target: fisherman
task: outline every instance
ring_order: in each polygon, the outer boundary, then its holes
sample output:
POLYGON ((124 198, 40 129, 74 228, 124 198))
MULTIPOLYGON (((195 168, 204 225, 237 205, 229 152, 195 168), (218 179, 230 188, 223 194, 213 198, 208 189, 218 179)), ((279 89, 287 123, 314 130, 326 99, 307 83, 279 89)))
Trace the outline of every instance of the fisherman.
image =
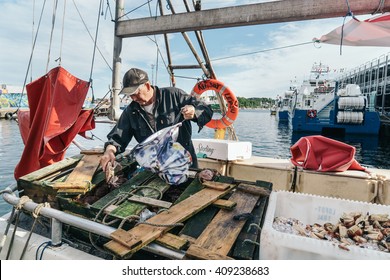
POLYGON ((198 166, 194 147, 191 138, 192 132, 192 128, 190 120, 197 123, 200 131, 206 123, 212 119, 213 112, 211 108, 205 103, 188 94, 179 88, 171 87, 160 88, 156 86, 152 86, 146 72, 140 69, 132 68, 125 73, 123 80, 123 88, 120 93, 131 97, 132 101, 124 110, 115 126, 107 136, 108 140, 105 144, 104 154, 99 162, 105 172, 108 162, 114 163, 116 154, 123 153, 133 137, 140 143, 156 132, 162 129, 173 125, 183 120, 183 122, 179 130, 177 141, 191 154, 192 160, 192 167, 197 168, 198 166))

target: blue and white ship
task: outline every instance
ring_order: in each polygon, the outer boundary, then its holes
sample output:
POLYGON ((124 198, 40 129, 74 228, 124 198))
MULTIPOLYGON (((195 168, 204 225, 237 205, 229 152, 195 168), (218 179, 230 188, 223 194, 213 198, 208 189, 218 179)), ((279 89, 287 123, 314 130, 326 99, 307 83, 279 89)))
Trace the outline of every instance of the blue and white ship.
POLYGON ((292 106, 290 112, 290 118, 293 131, 298 132, 312 132, 324 135, 331 134, 341 135, 354 134, 364 134, 375 135, 379 134, 380 124, 380 114, 374 110, 374 100, 375 96, 365 95, 362 94, 359 86, 355 84, 349 84, 345 85, 337 83, 335 78, 330 76, 337 71, 330 71, 328 67, 321 64, 315 64, 312 69, 311 74, 309 79, 304 81, 297 94, 293 96, 292 106))
POLYGON ((292 107, 292 104, 293 96, 297 94, 297 90, 296 85, 291 84, 293 85, 290 85, 289 89, 284 92, 283 96, 278 96, 277 99, 277 112, 276 114, 278 121, 284 122, 288 122, 289 120, 289 113, 292 107))

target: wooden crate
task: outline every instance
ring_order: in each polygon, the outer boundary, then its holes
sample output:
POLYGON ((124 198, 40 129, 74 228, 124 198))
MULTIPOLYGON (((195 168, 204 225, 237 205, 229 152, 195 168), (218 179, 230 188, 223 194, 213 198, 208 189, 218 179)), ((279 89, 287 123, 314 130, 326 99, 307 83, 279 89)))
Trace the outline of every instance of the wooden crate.
MULTIPOLYGON (((17 182, 18 191, 19 191, 21 195, 25 195, 37 203, 49 202, 52 208, 63 210, 68 210, 67 205, 64 201, 75 197, 83 192, 87 192, 89 190, 84 190, 80 192, 75 192, 69 189, 59 189, 55 187, 56 184, 65 182, 70 175, 76 168, 83 156, 82 154, 67 158, 61 161, 35 171, 19 178, 17 182)), ((99 167, 94 173, 91 179, 90 189, 93 189, 105 182, 105 175, 99 167)), ((127 173, 136 168, 136 163, 127 161, 124 157, 120 162, 123 168, 123 172, 127 173)), ((78 209, 83 206, 76 205, 78 209)))

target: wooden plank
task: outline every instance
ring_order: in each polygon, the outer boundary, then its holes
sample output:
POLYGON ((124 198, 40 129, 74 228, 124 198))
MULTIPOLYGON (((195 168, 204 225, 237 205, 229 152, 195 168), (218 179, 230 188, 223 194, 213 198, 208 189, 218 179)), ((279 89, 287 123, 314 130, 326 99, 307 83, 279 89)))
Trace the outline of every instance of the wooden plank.
POLYGON ((241 183, 238 187, 239 190, 252 194, 259 196, 269 196, 271 192, 270 190, 264 188, 256 187, 257 186, 241 183))
POLYGON ((228 210, 232 209, 236 206, 236 202, 228 200, 222 199, 218 199, 220 200, 215 201, 212 205, 219 208, 223 209, 227 209, 228 210))
POLYGON ((255 207, 252 213, 253 219, 245 224, 245 225, 236 240, 236 242, 232 251, 231 256, 236 259, 249 260, 255 259, 254 257, 255 251, 259 250, 258 244, 261 231, 261 227, 260 225, 266 211, 266 204, 269 198, 267 197, 260 197, 259 202, 259 206, 255 207))
POLYGON ((227 194, 235 185, 231 185, 230 189, 223 191, 205 188, 179 203, 171 207, 169 211, 165 211, 159 214, 154 216, 147 220, 148 224, 139 224, 129 231, 119 230, 115 231, 110 235, 113 240, 103 245, 107 248, 122 257, 132 254, 156 239, 166 232, 173 228, 175 224, 182 222, 203 209, 221 197, 227 194), (161 224, 166 226, 156 226, 161 224))
MULTIPOLYGON (((262 227, 266 212, 269 196, 261 196, 256 206, 252 212, 253 218, 252 222, 247 222, 239 235, 237 239, 233 250, 232 251, 232 257, 236 259, 241 259, 245 260, 258 259, 258 255, 259 249, 258 244, 260 241, 261 226, 262 227)), ((255 186, 263 188, 270 191, 272 190, 272 183, 258 180, 255 186)))
MULTIPOLYGON (((201 234, 204 229, 210 222, 219 210, 219 208, 215 207, 208 207, 201 211, 187 221, 184 227, 180 230, 180 236, 182 234, 196 238, 201 234)), ((198 180, 194 180, 192 183, 179 198, 178 201, 180 201, 185 198, 188 197, 203 187, 198 180)), ((216 178, 217 182, 226 183, 233 183, 235 178, 223 176, 220 176, 216 178)))
POLYGON ((111 205, 107 206, 104 210, 105 215, 106 214, 109 214, 117 208, 119 207, 115 205, 111 205))
POLYGON ((187 249, 186 253, 186 257, 191 259, 210 260, 234 260, 234 259, 225 255, 219 254, 215 252, 209 250, 195 244, 193 244, 187 249))
POLYGON ((92 183, 88 181, 76 182, 68 182, 64 181, 66 182, 55 182, 53 186, 53 189, 66 189, 69 191, 72 189, 76 189, 75 192, 82 190, 88 190, 91 188, 92 184, 92 183))
POLYGON ((104 150, 102 149, 92 149, 88 150, 82 150, 81 149, 80 154, 87 155, 94 155, 99 154, 97 155, 102 155, 104 154, 104 150))
POLYGON ((184 234, 180 234, 180 237, 186 240, 191 244, 194 244, 196 241, 196 239, 190 236, 184 234))
POLYGON ((227 255, 231 249, 246 221, 247 220, 240 220, 234 219, 235 216, 246 213, 251 213, 257 202, 259 196, 254 195, 237 189, 231 196, 229 200, 236 202, 237 204, 233 210, 229 211, 221 209, 211 222, 197 239, 196 245, 216 253, 223 255, 227 255))
POLYGON ((154 206, 167 209, 171 207, 172 203, 170 202, 160 200, 142 196, 134 195, 130 197, 129 196, 128 201, 135 202, 137 202, 145 204, 150 206, 154 206))
POLYGON ((224 190, 228 189, 230 186, 230 184, 218 182, 212 181, 206 181, 202 183, 203 186, 209 188, 223 191, 224 190))
POLYGON ((185 239, 185 238, 169 233, 165 233, 160 237, 155 240, 156 242, 157 243, 166 247, 177 250, 181 250, 188 244, 188 240, 185 239))
MULTIPOLYGON (((66 184, 64 184, 62 188, 58 190, 58 195, 62 197, 65 197, 69 195, 73 196, 79 194, 85 194, 88 190, 88 188, 85 189, 81 191, 81 189, 77 188, 66 188, 66 184)), ((92 178, 91 183, 92 183, 91 187, 93 188, 98 185, 102 183, 104 181, 105 183, 105 174, 99 166, 92 178)), ((135 167, 135 163, 131 161, 129 161, 125 158, 117 159, 117 161, 121 164, 122 168, 121 172, 124 173, 128 172, 130 169, 135 167)), ((63 181, 65 181, 65 177, 63 181)), ((61 181, 57 181, 55 182, 59 182, 61 181)))
POLYGON ((82 156, 81 155, 77 155, 77 156, 66 158, 63 160, 53 164, 37 170, 21 177, 20 177, 18 181, 26 181, 31 182, 41 180, 54 173, 68 169, 76 165, 79 161, 82 156))
POLYGON ((92 178, 98 167, 100 163, 101 154, 96 154, 92 155, 84 155, 77 165, 73 171, 68 177, 65 182, 55 182, 53 188, 58 189, 64 188, 69 189, 81 189, 88 190, 93 187, 91 182, 92 178))

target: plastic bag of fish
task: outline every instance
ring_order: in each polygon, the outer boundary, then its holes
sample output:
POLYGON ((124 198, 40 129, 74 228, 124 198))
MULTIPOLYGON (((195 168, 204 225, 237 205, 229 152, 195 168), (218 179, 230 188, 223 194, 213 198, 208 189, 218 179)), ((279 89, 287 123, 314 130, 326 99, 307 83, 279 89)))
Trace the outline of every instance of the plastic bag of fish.
POLYGON ((192 159, 190 153, 186 150, 183 147, 180 143, 176 142, 178 135, 179 127, 183 124, 178 122, 178 124, 165 128, 148 137, 145 141, 135 146, 131 153, 140 166, 153 172, 158 174, 158 176, 169 184, 176 185, 186 182, 189 176, 189 168, 192 163, 192 159))

